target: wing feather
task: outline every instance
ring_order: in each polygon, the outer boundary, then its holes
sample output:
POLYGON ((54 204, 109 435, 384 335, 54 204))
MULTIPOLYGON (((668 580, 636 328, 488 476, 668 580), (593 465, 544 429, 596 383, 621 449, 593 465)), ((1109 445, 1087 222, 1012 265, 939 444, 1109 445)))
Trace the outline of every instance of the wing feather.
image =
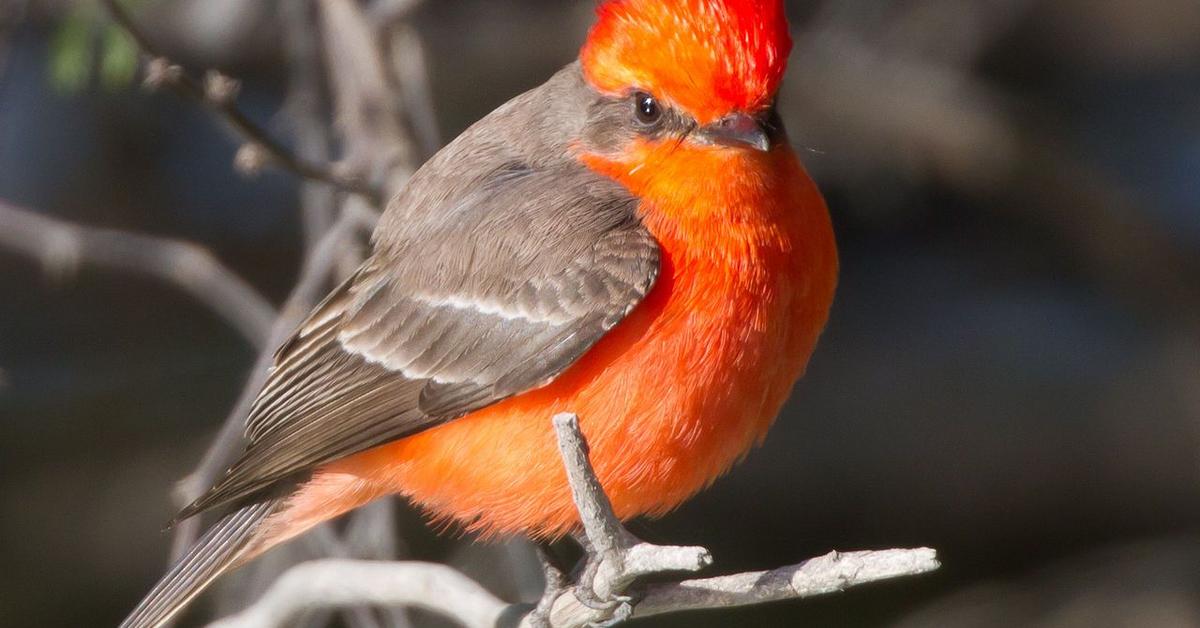
POLYGON ((277 352, 273 369, 247 419, 245 452, 210 492, 181 512, 180 518, 213 508, 240 505, 277 494, 280 483, 297 482, 321 464, 412 434, 554 380, 617 323, 651 290, 659 268, 659 246, 635 216, 635 200, 621 187, 577 165, 545 169, 504 165, 494 176, 422 212, 389 210, 377 235, 374 252, 355 275, 318 306, 293 337, 277 352))

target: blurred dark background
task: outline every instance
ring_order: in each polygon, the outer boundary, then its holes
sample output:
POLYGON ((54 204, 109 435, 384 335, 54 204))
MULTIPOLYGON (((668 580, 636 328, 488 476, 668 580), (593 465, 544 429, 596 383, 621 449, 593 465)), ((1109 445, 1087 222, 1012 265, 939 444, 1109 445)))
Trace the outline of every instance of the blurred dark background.
MULTIPOLYGON (((766 444, 713 488, 663 520, 637 523, 633 531, 652 541, 707 545, 724 572, 779 566, 828 551, 925 545, 938 548, 944 565, 937 574, 805 601, 642 622, 658 626, 1161 626, 1200 627, 1200 4, 1193 0, 817 0, 789 2, 796 45, 782 103, 791 138, 828 197, 841 248, 843 275, 832 321, 810 368, 766 444)), ((135 275, 84 267, 66 274, 0 249, 0 625, 113 626, 162 572, 170 539, 158 530, 173 510, 169 490, 195 465, 246 378, 255 350, 221 320, 169 285, 135 275)), ((248 180, 229 166, 237 143, 195 104, 93 71, 77 77, 62 58, 70 20, 87 19, 72 2, 0 1, 0 199, 62 219, 198 241, 277 302, 296 277, 302 245, 297 179, 274 169, 248 180)), ((425 45, 439 132, 446 138, 572 59, 591 20, 591 1, 452 0, 426 3, 411 18, 425 45)), ((256 0, 149 0, 136 5, 150 30, 186 65, 222 68, 246 81, 239 103, 257 120, 286 139, 280 114, 286 78, 275 2, 256 0)), ((435 537, 409 512, 401 515, 408 556, 440 560, 463 553, 460 540, 435 537)), ((504 565, 482 556, 466 568, 502 581, 504 565)))

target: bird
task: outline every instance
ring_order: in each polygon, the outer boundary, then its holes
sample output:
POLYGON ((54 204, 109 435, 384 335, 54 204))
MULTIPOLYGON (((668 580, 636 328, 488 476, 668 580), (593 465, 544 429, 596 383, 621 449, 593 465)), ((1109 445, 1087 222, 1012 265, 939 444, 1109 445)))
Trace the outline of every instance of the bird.
POLYGON ((167 622, 218 577, 316 525, 381 497, 399 494, 427 514, 432 524, 450 525, 484 540, 513 535, 552 541, 580 528, 550 419, 560 412, 575 413, 589 444, 591 462, 618 518, 660 517, 709 485, 762 440, 806 367, 829 317, 838 278, 838 256, 831 219, 822 195, 792 149, 779 114, 777 97, 793 42, 782 0, 605 0, 576 58, 537 87, 517 96, 478 121, 429 159, 389 201, 372 236, 368 259, 313 310, 275 354, 272 368, 246 419, 244 452, 209 490, 179 513, 177 520, 208 512, 220 516, 120 625, 124 628, 153 628, 167 622))

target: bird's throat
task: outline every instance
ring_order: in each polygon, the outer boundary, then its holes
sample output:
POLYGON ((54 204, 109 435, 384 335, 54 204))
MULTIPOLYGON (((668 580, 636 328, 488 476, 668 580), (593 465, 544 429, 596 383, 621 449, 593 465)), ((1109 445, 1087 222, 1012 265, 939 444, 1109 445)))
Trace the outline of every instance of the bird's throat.
POLYGON ((782 145, 769 152, 696 146, 683 142, 659 142, 637 141, 619 155, 581 154, 578 159, 590 168, 623 184, 639 201, 639 216, 669 254, 679 261, 699 257, 743 267, 758 264, 798 264, 834 268, 836 257, 826 207, 818 191, 788 146, 782 145))

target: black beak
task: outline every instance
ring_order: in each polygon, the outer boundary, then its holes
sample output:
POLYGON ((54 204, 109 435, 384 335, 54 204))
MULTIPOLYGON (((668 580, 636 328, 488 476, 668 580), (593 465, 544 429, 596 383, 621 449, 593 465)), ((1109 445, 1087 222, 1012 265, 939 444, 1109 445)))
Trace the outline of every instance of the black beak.
POLYGON ((757 118, 751 115, 743 113, 735 113, 715 122, 700 128, 697 133, 698 138, 707 143, 724 146, 744 148, 748 147, 765 152, 771 149, 771 141, 769 135, 762 122, 757 118))

